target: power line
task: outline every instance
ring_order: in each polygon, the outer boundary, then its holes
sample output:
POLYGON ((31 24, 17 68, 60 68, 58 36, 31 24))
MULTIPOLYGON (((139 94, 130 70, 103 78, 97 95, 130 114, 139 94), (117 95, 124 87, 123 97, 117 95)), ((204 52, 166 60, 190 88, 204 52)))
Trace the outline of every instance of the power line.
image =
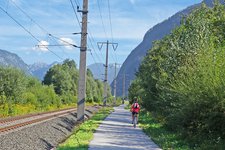
POLYGON ((98 54, 97 56, 96 49, 95 51, 94 47, 92 47, 93 49, 90 48, 88 44, 88 48, 92 51, 92 49, 95 54, 99 62, 103 62, 102 61, 99 56, 98 54))
POLYGON ((111 58, 115 61, 113 62, 117 62, 115 57, 112 53, 112 51, 110 57, 111 55, 111 58))
MULTIPOLYGON (((6 11, 0 6, 0 9, 4 12, 15 22, 22 28, 32 37, 37 41, 40 42, 42 42, 37 38, 29 31, 21 24, 14 18, 6 11)), ((50 49, 46 47, 46 49, 62 60, 64 59, 58 55, 54 52, 50 50, 50 49)))
MULTIPOLYGON (((31 17, 21 8, 13 1, 12 2, 26 17, 27 17, 34 23, 46 34, 53 36, 52 34, 51 34, 39 24, 33 19, 31 18, 33 17, 31 17)), ((57 38, 62 41, 64 42, 66 41, 64 41, 59 38, 55 36, 53 37, 57 38)), ((74 45, 72 43, 66 42, 67 43, 70 45, 74 45)), ((63 45, 58 45, 61 46, 63 45)))
POLYGON ((93 40, 94 43, 96 43, 89 29, 88 30, 89 33, 90 33, 90 36, 88 36, 88 38, 91 44, 91 45, 96 55, 98 57, 98 59, 100 62, 104 62, 104 60, 103 60, 103 55, 102 52, 100 51, 100 53, 102 57, 99 56, 99 55, 98 56, 96 51, 95 49, 92 42, 91 39, 93 40), (91 39, 90 39, 91 36, 91 39), (102 58, 102 59, 101 58, 102 58))
MULTIPOLYGON (((70 0, 70 2, 72 6, 74 13, 76 17, 76 19, 81 29, 81 25, 77 14, 74 6, 72 0, 70 0)), ((77 4, 77 6, 78 6, 78 5, 77 4)))
MULTIPOLYGON (((99 62, 104 62, 103 57, 103 56, 102 52, 100 50, 100 54, 102 55, 102 57, 100 57, 99 58, 99 54, 98 56, 94 46, 93 47, 93 43, 96 43, 92 35, 92 32, 90 31, 90 27, 88 27, 88 31, 89 33, 88 38, 93 50, 94 50, 95 54, 98 58, 99 62), (93 41, 93 42, 92 43, 92 41, 93 41), (101 59, 102 58, 102 61, 101 59)), ((77 1, 78 0, 76 0, 76 1, 77 1)), ((79 2, 78 3, 79 5, 79 2)))
MULTIPOLYGON (((79 6, 79 4, 80 6, 79 1, 75 0, 76 5, 79 6)), ((81 17, 81 14, 80 15, 81 17)))
MULTIPOLYGON (((31 18, 33 17, 31 17, 21 8, 13 1, 11 2, 27 17, 41 29, 42 31, 50 36, 55 38, 65 43, 67 43, 67 44, 77 48, 78 48, 80 47, 76 45, 68 42, 64 40, 62 40, 62 39, 52 35, 53 34, 51 34, 39 24, 34 20, 31 18)), ((63 45, 58 45, 56 44, 51 46, 57 46, 61 48, 60 46, 65 46, 63 45)), ((73 7, 72 0, 71 2, 71 3, 73 7)), ((79 23, 80 27, 81 27, 81 26, 79 23)), ((63 52, 64 54, 64 51, 63 52)))
MULTIPOLYGON (((111 33, 111 39, 113 43, 113 36, 112 27, 111 16, 110 5, 109 0, 107 1, 108 3, 108 8, 109 20, 111 33)), ((113 57, 111 58, 115 61, 113 62, 117 62, 117 61, 114 56, 115 55, 109 55, 113 57)))
MULTIPOLYGON (((51 34, 48 35, 59 40, 67 44, 76 48, 80 48, 80 47, 67 41, 63 40, 62 39, 51 34)), ((63 46, 65 45, 60 45, 63 46)), ((59 44, 58 46, 60 46, 59 44)))
MULTIPOLYGON (((98 58, 99 62, 103 62, 103 60, 100 59, 104 57, 99 57, 99 55, 98 56, 94 46, 94 47, 93 42, 95 43, 94 39, 89 29, 88 31, 90 36, 88 36, 89 42, 90 42, 91 46, 95 53, 96 57, 98 58), (91 41, 91 40, 93 40, 91 41), (92 41, 93 41, 93 42, 92 41)), ((101 54, 103 53, 100 51, 101 54)), ((103 55, 102 55, 103 56, 103 55)))
POLYGON ((12 0, 11 1, 14 5, 14 7, 15 5, 17 9, 18 9, 27 17, 34 23, 43 31, 46 33, 48 33, 48 31, 47 31, 42 27, 35 21, 31 18, 33 17, 31 17, 21 8, 12 0))
POLYGON ((9 4, 9 0, 7 0, 7 4, 6 11, 8 11, 9 4))
POLYGON ((108 38, 104 24, 102 15, 100 5, 99 0, 97 0, 98 4, 98 8, 101 19, 102 24, 105 35, 106 38, 108 38))
MULTIPOLYGON (((100 62, 102 62, 104 61, 100 59, 103 58, 104 58, 101 50, 100 52, 102 56, 103 57, 99 57, 99 56, 96 51, 94 45, 93 47, 93 42, 96 43, 93 37, 89 27, 88 28, 88 40, 90 43, 90 45, 87 45, 88 49, 91 49, 90 54, 91 54, 91 56, 95 63, 96 63, 96 59, 94 57, 92 51, 91 53, 92 49, 95 54, 97 58, 100 62), (91 48, 90 47, 91 45, 91 48)), ((72 6, 74 13, 76 17, 77 23, 78 21, 79 26, 81 26, 80 23, 79 18, 76 12, 75 7, 72 0, 70 0, 70 2, 72 6)), ((98 0, 98 5, 99 11, 101 18, 102 23, 106 37, 107 37, 107 36, 104 24, 102 15, 99 2, 98 0)), ((110 21, 111 33, 112 39, 113 41, 112 27, 111 18, 110 5, 108 0, 109 16, 110 21)), ((78 1, 76 0, 73 1, 76 3, 78 9, 79 8, 79 4, 80 5, 78 1)), ((117 58, 114 57, 114 55, 112 55, 115 62, 117 62, 117 58)), ((99 66, 98 69, 100 72, 99 66)), ((80 17, 82 17, 81 15, 80 13, 80 17)))
POLYGON ((108 1, 108 7, 109 15, 110 25, 111 33, 112 43, 114 41, 113 36, 112 27, 111 14, 110 5, 109 0, 108 1))
MULTIPOLYGON (((39 24, 33 19, 31 18, 33 17, 31 17, 20 7, 13 1, 11 1, 15 7, 21 11, 25 16, 31 20, 31 22, 32 22, 38 26, 42 31, 44 33, 48 35, 48 36, 51 35, 53 34, 51 34, 39 24)), ((63 49, 60 47, 65 45, 59 45, 55 44, 55 46, 59 47, 62 51, 64 53, 65 53, 63 49)), ((73 44, 66 42, 70 45, 74 45, 73 44)), ((54 37, 55 43, 56 42, 57 42, 55 39, 54 37)), ((63 41, 59 38, 57 38, 61 40, 59 41, 63 41)), ((57 36, 53 36, 55 37, 57 36)), ((65 42, 64 40, 63 42, 65 42)))
MULTIPOLYGON (((31 17, 21 8, 13 1, 11 2, 26 16, 34 23, 43 31, 45 32, 43 33, 47 33, 49 36, 50 33, 39 24, 33 19, 31 18, 33 17, 31 17)), ((70 0, 74 10, 75 11, 72 1, 70 0)), ((78 18, 77 17, 78 23, 80 26, 81 27, 80 23, 79 22, 78 18)))
MULTIPOLYGON (((95 62, 96 65, 97 63, 91 51, 90 52, 90 53, 94 62, 95 62)), ((99 65, 97 65, 98 71, 101 72, 101 68, 100 70, 99 65)))
MULTIPOLYGON (((111 39, 112 39, 112 42, 114 41, 114 37, 113 37, 113 30, 112 29, 111 9, 110 9, 110 3, 109 0, 107 2, 108 2, 109 23, 110 23, 110 30, 111 30, 111 39)), ((112 57, 115 62, 117 62, 118 60, 117 60, 117 55, 116 52, 114 51, 114 55, 112 55, 112 57), (114 56, 115 55, 115 56, 114 56)))
MULTIPOLYGON (((89 26, 88 29, 87 28, 89 34, 88 35, 88 41, 89 41, 92 48, 90 49, 95 50, 94 51, 99 61, 100 59, 100 62, 103 62, 97 54, 94 46, 93 45, 93 41, 95 44, 94 39, 91 32, 89 26)), ((70 2, 72 6, 75 16, 76 14, 76 19, 78 23, 80 26, 81 27, 79 19, 77 14, 75 10, 74 4, 73 4, 72 0, 70 0, 70 2)), ((79 5, 79 2, 76 0, 73 1, 76 3, 78 9, 79 5)), ((91 48, 89 46, 89 45, 87 45, 89 49, 91 48)), ((80 15, 81 17, 81 14, 80 15)))
MULTIPOLYGON (((89 32, 88 37, 88 41, 90 42, 91 46, 94 51, 95 54, 99 61, 100 62, 104 62, 103 57, 102 51, 100 51, 100 53, 102 57, 99 57, 99 56, 96 51, 94 45, 93 47, 93 43, 96 43, 94 39, 90 30, 90 27, 88 27, 88 34, 89 32)), ((79 1, 75 0, 74 0, 78 8, 79 4, 80 6, 79 1)), ((106 36, 106 31, 105 34, 106 36)), ((101 12, 100 10, 99 12, 101 12)), ((81 14, 80 15, 81 17, 81 14)), ((103 21, 102 22, 103 24, 103 21)), ((104 27, 104 24, 103 25, 104 27)), ((105 32, 105 29, 104 30, 105 32)))
MULTIPOLYGON (((89 50, 91 45, 91 50, 93 50, 97 58, 100 62, 104 62, 104 60, 100 58, 104 58, 104 57, 103 55, 101 50, 100 53, 102 57, 99 57, 99 56, 96 51, 94 45, 93 47, 93 43, 96 43, 93 37, 89 27, 88 28, 88 34, 89 32, 88 36, 88 40, 90 44, 90 46, 88 43, 88 46, 89 50)), ((100 7, 100 3, 98 1, 98 6, 102 22, 102 23, 106 37, 107 37, 107 36, 103 20, 101 11, 100 7)), ((75 7, 72 1, 73 0, 70 0, 70 2, 72 6, 74 12, 76 16, 76 19, 79 25, 80 25, 80 22, 77 14, 75 10, 75 7)), ((76 3, 78 9, 79 5, 79 2, 76 0, 73 1, 76 3)), ((115 61, 116 61, 114 57, 113 55, 114 62, 115 61)), ((93 58, 93 55, 91 52, 92 56, 93 58)), ((96 61, 95 62, 96 64, 96 61)))

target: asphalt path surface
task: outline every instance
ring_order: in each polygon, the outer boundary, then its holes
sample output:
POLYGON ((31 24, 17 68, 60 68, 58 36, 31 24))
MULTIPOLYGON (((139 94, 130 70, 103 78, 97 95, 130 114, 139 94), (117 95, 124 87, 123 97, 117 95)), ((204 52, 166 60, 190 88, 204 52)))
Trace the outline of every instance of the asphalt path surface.
POLYGON ((94 134, 94 139, 90 142, 89 146, 89 150, 161 150, 138 126, 135 129, 131 123, 131 113, 127 110, 124 109, 125 105, 120 105, 122 106, 116 107, 114 109, 115 111, 108 116, 101 124, 94 134))

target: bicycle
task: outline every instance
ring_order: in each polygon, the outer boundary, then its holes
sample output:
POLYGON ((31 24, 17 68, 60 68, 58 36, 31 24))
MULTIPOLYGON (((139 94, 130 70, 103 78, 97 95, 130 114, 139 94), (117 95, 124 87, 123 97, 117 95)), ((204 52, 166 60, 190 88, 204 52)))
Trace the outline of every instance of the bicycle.
POLYGON ((137 122, 138 121, 137 118, 137 113, 134 113, 133 124, 134 128, 136 128, 137 122))

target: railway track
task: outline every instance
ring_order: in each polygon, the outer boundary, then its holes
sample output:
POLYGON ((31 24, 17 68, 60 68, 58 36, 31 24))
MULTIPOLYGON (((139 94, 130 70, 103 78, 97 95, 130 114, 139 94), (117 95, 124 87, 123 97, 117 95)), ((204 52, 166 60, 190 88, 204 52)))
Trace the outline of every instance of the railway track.
POLYGON ((0 119, 0 124, 1 124, 14 121, 22 119, 31 117, 36 116, 47 114, 66 110, 75 109, 73 108, 69 108, 65 109, 58 110, 47 112, 37 113, 24 115, 13 117, 11 117, 0 119))
MULTIPOLYGON (((2 133, 6 133, 10 131, 14 131, 16 129, 20 129, 18 128, 24 127, 28 125, 30 125, 45 121, 66 115, 71 113, 75 113, 76 109, 74 108, 66 109, 58 111, 45 112, 43 113, 33 114, 22 116, 15 117, 9 118, 4 119, 0 120, 0 134, 2 133)), ((87 110, 88 112, 88 107, 87 110)))

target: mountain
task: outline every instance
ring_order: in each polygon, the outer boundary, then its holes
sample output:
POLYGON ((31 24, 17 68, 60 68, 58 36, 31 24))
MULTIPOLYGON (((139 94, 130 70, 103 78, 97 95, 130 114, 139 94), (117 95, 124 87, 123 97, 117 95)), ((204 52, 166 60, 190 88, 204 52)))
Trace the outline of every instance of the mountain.
MULTIPOLYGON (((89 69, 90 69, 95 79, 105 80, 104 79, 105 69, 104 64, 100 63, 94 63, 96 64, 92 64, 86 67, 89 69)), ((108 69, 108 83, 111 84, 113 82, 115 74, 115 65, 113 64, 109 64, 108 69)), ((117 74, 120 68, 117 67, 117 74)))
POLYGON ((49 69, 50 68, 59 62, 54 62, 51 64, 50 65, 45 63, 37 62, 39 63, 35 63, 31 65, 29 65, 29 70, 32 74, 32 75, 42 81, 43 80, 46 73, 49 69))
MULTIPOLYGON (((40 63, 42 62, 35 63, 31 65, 27 65, 17 54, 12 53, 5 50, 1 50, 0 48, 0 66, 9 66, 18 68, 24 71, 24 72, 37 78, 41 81, 42 81, 46 73, 49 69, 50 68, 56 64, 58 64, 58 62, 53 62, 52 64, 40 63)), ((94 76, 95 80, 96 79, 104 80, 104 76, 105 70, 104 64, 98 63, 90 65, 88 67, 92 72, 94 76)), ((114 78, 115 68, 113 64, 110 64, 108 68, 108 83, 110 84, 113 80, 114 78)), ((120 68, 117 68, 117 74, 119 69, 120 68)))
POLYGON ((25 73, 30 74, 28 69, 28 65, 17 55, 13 53, 9 52, 5 50, 1 50, 0 48, 0 65, 3 66, 9 66, 18 68, 24 71, 25 73))
POLYGON ((32 65, 28 65, 16 54, 9 52, 5 50, 1 50, 0 48, 0 66, 9 66, 17 68, 22 70, 26 73, 33 76, 39 78, 37 79, 43 80, 43 78, 45 74, 48 70, 51 67, 56 64, 58 63, 56 62, 55 62, 49 65, 44 63, 36 63, 32 65))
MULTIPOLYGON (((187 15, 197 7, 198 7, 202 4, 197 4, 189 7, 177 13, 168 19, 156 25, 152 28, 148 30, 144 36, 143 41, 133 50, 132 51, 126 59, 121 68, 117 76, 117 93, 118 97, 123 95, 122 91, 123 87, 123 80, 124 76, 126 77, 125 84, 125 88, 126 94, 129 87, 128 86, 133 79, 135 78, 135 74, 138 70, 140 64, 142 60, 146 54, 149 49, 151 49, 152 45, 153 42, 161 39, 167 35, 171 33, 172 30, 179 26, 181 21, 182 17, 187 15)), ((215 0, 204 0, 203 2, 208 6, 213 6, 213 1, 215 0)), ((222 0, 219 1, 224 4, 225 2, 222 0)), ((111 87, 113 87, 113 84, 111 84, 111 87)))

